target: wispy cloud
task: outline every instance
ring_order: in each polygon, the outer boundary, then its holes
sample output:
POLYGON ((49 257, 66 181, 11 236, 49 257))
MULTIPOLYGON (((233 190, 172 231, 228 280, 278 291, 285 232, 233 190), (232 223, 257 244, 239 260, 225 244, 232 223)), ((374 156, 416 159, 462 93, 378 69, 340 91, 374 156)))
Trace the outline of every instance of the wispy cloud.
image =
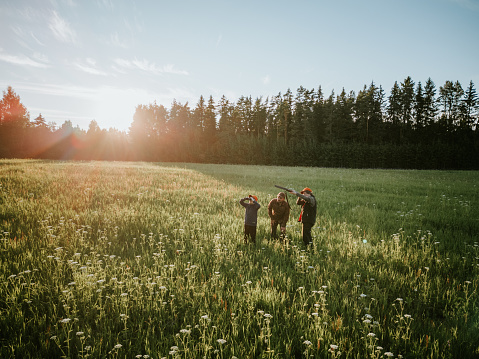
POLYGON ((127 44, 125 42, 121 41, 117 32, 116 32, 110 36, 110 38, 111 44, 117 47, 124 48, 128 48, 127 44))
POLYGON ((87 58, 85 62, 87 63, 78 63, 78 62, 74 64, 78 69, 86 73, 88 73, 94 75, 105 76, 108 74, 107 73, 97 68, 95 60, 91 58, 87 58))
POLYGON ((265 85, 269 84, 271 80, 270 77, 271 76, 266 75, 268 76, 265 76, 261 78, 261 82, 265 85))
POLYGON ((17 83, 15 86, 15 90, 28 92, 33 93, 40 95, 59 96, 72 97, 86 99, 96 99, 96 93, 93 89, 88 87, 74 86, 70 86, 51 84, 27 83, 17 83))
POLYGON ((26 66, 38 68, 47 68, 51 66, 43 62, 37 61, 39 59, 42 61, 46 61, 45 57, 39 54, 35 54, 36 60, 33 59, 24 55, 18 55, 20 56, 5 54, 0 50, 0 61, 1 61, 21 66, 26 66))
POLYGON ((31 37, 34 39, 37 44, 41 46, 45 46, 43 42, 38 39, 33 32, 30 32, 31 37))
POLYGON ((97 0, 97 4, 100 6, 104 7, 110 10, 112 10, 114 9, 114 5, 112 1, 113 0, 97 0))
POLYGON ((461 6, 471 10, 475 10, 478 11, 479 9, 479 1, 477 0, 450 0, 451 2, 459 4, 461 6))
POLYGON ((145 59, 141 60, 136 59, 129 61, 131 60, 121 59, 119 58, 114 60, 116 69, 121 71, 126 69, 133 70, 139 70, 157 75, 166 74, 188 75, 189 73, 184 70, 178 70, 173 67, 175 66, 170 64, 162 66, 159 66, 145 59))
POLYGON ((76 39, 76 34, 74 30, 70 26, 67 21, 62 18, 56 11, 53 11, 50 18, 49 27, 52 32, 57 39, 62 42, 69 43, 74 43, 76 39))

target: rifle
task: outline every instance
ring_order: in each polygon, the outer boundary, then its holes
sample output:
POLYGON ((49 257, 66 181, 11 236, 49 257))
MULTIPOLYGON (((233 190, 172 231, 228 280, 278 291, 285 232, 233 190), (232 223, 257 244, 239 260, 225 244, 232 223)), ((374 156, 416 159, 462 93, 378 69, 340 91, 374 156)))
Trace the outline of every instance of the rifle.
POLYGON ((294 193, 294 191, 295 190, 291 189, 277 185, 273 185, 278 188, 286 191, 290 193, 294 193))

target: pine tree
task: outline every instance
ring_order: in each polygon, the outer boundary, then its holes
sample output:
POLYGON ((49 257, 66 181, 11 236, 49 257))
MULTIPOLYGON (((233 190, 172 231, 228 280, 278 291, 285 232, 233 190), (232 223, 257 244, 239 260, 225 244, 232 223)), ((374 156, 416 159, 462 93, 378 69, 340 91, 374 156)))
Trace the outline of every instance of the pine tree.
POLYGON ((205 133, 207 139, 210 143, 214 142, 216 134, 216 119, 215 104, 212 96, 210 96, 208 102, 208 104, 205 111, 204 128, 204 135, 205 133))
POLYGON ((191 118, 192 129, 195 134, 201 134, 204 132, 206 119, 206 106, 205 101, 203 96, 201 95, 199 100, 194 110, 193 111, 191 118))
POLYGON ((423 99, 424 103, 424 122, 427 127, 432 126, 435 122, 438 111, 436 95, 436 88, 434 82, 429 77, 425 84, 424 91, 424 95, 423 99))
POLYGON ((324 98, 321 85, 318 89, 314 95, 313 111, 313 115, 312 120, 313 118, 312 130, 313 136, 316 142, 320 143, 324 141, 325 133, 325 117, 324 102, 324 98))
POLYGON ((412 128, 413 112, 415 95, 414 92, 414 83, 412 79, 408 76, 401 85, 400 99, 401 107, 401 128, 401 141, 408 136, 412 128))
POLYGON ((253 130, 256 137, 260 138, 264 136, 266 128, 267 116, 267 103, 265 104, 262 103, 262 97, 256 99, 253 108, 253 130))
POLYGON ((414 115, 413 127, 416 129, 425 127, 425 102, 422 85, 419 81, 416 88, 416 92, 414 104, 414 111, 413 115, 414 115))
POLYGON ((397 81, 394 84, 388 99, 389 104, 387 108, 387 118, 389 122, 390 131, 387 131, 391 134, 391 141, 401 143, 401 122, 401 91, 397 81))
POLYGON ((232 123, 232 118, 231 120, 232 115, 233 107, 227 98, 223 95, 220 100, 217 110, 219 114, 218 130, 221 135, 225 134, 228 136, 234 133, 234 127, 232 123))
POLYGON ((461 112, 460 119, 461 117, 460 124, 461 128, 466 129, 473 129, 478 116, 479 104, 478 96, 475 89, 474 84, 471 80, 469 85, 465 92, 462 101, 461 112))
POLYGON ((341 141, 351 141, 354 137, 354 119, 353 121, 354 106, 356 101, 354 91, 347 94, 344 88, 343 88, 342 92, 337 96, 335 106, 334 114, 333 127, 332 131, 335 135, 334 136, 335 139, 341 141))

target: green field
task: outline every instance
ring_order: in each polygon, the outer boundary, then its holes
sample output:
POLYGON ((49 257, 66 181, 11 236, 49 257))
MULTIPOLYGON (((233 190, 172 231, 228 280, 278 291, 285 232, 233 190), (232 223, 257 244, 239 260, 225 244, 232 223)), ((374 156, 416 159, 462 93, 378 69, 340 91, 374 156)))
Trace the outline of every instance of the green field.
POLYGON ((479 172, 465 172, 327 169, 323 168, 115 162, 68 162, 13 160, 0 160, 0 358, 377 358, 479 358, 479 172), (319 204, 312 248, 303 248, 298 218, 300 210, 290 194, 291 212, 287 244, 269 240, 268 203, 278 192, 274 183, 300 190, 305 186, 312 188, 319 204), (255 193, 260 203, 257 245, 243 243, 244 210, 238 199, 255 193))

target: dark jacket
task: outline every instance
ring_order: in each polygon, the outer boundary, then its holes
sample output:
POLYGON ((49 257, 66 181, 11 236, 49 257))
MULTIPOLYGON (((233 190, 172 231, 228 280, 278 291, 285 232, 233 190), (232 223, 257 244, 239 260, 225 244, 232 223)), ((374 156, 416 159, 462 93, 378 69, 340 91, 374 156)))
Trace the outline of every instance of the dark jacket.
POLYGON ((301 214, 299 221, 306 224, 315 225, 317 206, 315 197, 312 195, 308 197, 301 194, 298 194, 297 204, 302 206, 301 214))
POLYGON ((280 224, 281 227, 285 227, 287 222, 289 219, 290 211, 290 207, 288 201, 283 201, 281 202, 276 199, 278 198, 273 198, 268 205, 268 212, 270 219, 280 224))
POLYGON ((246 225, 253 226, 257 226, 257 212, 260 207, 261 207, 259 203, 254 200, 250 202, 245 202, 251 198, 247 197, 246 197, 240 200, 240 204, 244 207, 245 207, 245 217, 244 224, 246 225))

